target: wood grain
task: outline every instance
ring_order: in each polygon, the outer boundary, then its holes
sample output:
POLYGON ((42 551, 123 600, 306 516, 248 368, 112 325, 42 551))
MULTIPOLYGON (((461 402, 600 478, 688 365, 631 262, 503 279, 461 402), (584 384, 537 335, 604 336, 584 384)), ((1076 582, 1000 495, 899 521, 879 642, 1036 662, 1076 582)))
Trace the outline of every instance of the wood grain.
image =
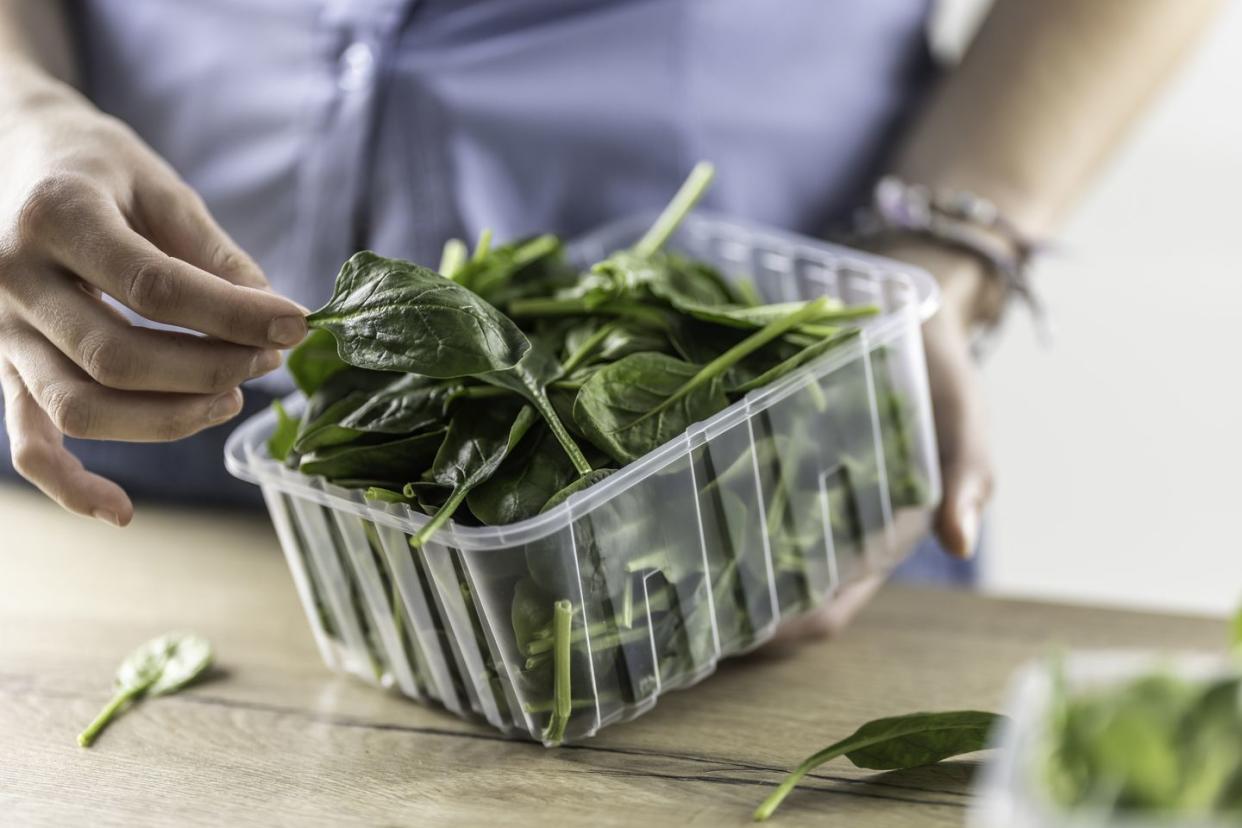
MULTIPOLYGON (((918 709, 997 706, 1012 668, 1057 646, 1144 646, 1215 649, 1224 635, 1220 621, 1000 600, 931 590, 885 589, 840 639, 763 651, 722 667, 702 685, 664 697, 647 716, 609 728, 585 744, 557 750, 503 739, 490 729, 329 674, 320 663, 272 531, 264 516, 144 507, 126 531, 61 513, 32 492, 0 486, 0 825, 346 825, 405 824, 538 826, 559 825, 741 825, 787 767, 870 718, 918 709), (117 721, 89 751, 77 748, 73 736, 107 699, 112 672, 125 652, 152 635, 176 628, 199 630, 215 643, 220 665, 210 679, 177 696, 149 701, 117 721)), ((913 772, 875 775, 839 762, 821 770, 778 811, 774 825, 953 826, 965 820, 972 764, 967 762, 913 772)))

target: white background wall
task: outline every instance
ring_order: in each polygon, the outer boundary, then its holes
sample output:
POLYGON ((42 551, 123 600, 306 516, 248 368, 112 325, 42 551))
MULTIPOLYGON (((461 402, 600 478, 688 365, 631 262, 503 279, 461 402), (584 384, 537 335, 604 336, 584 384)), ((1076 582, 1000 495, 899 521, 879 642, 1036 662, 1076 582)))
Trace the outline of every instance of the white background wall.
MULTIPOLYGON (((1234 2, 1194 56, 1169 84, 1063 229, 1064 254, 1042 265, 1037 278, 1054 313, 1058 334, 1052 350, 1040 349, 1028 323, 1016 318, 985 370, 1000 485, 990 519, 984 583, 991 591, 1180 610, 1225 612, 1242 600, 1242 19, 1242 3, 1234 2)), ((950 3, 953 20, 968 20, 977 0, 950 3)))

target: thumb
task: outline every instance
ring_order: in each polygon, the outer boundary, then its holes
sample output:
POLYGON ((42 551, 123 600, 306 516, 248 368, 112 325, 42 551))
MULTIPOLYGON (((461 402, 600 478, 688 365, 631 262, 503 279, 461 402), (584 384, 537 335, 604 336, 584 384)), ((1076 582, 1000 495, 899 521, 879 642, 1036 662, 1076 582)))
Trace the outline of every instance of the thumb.
POLYGON ((952 310, 946 308, 942 313, 928 322, 925 331, 929 377, 940 453, 944 495, 934 525, 944 548, 960 559, 972 556, 978 541, 982 512, 991 496, 994 486, 981 385, 977 371, 970 355, 966 330, 952 310))

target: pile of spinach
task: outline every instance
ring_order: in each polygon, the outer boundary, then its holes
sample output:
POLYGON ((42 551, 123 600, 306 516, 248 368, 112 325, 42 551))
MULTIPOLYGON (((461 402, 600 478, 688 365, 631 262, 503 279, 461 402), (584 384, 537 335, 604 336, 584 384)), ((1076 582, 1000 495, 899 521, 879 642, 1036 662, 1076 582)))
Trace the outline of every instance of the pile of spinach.
MULTIPOLYGON (((268 451, 291 468, 427 514, 430 520, 405 540, 439 643, 448 654, 452 630, 473 629, 486 674, 448 660, 460 706, 475 706, 480 686, 518 730, 540 731, 548 744, 573 737, 709 670, 719 652, 751 647, 783 616, 814 606, 851 573, 837 569, 861 564, 867 544, 883 533, 882 498, 896 507, 925 504, 928 494, 911 440, 916 428, 883 349, 822 383, 810 379, 792 395, 575 520, 569 529, 478 565, 447 545, 451 571, 435 571, 426 547, 450 520, 459 525, 504 525, 535 516, 596 483, 742 398, 851 340, 874 307, 847 307, 832 298, 762 305, 753 286, 734 284, 708 264, 667 251, 664 246, 711 180, 711 166, 700 165, 640 241, 581 271, 569 265, 561 241, 549 234, 494 247, 487 233, 470 254, 459 241, 447 245, 439 271, 361 251, 343 265, 330 301, 308 318, 313 333, 288 358, 288 370, 308 401, 298 420, 281 410, 268 451), (877 408, 884 436, 881 465, 872 436, 877 408)), ((321 519, 336 549, 317 552, 292 521, 324 632, 336 639, 342 622, 360 627, 378 677, 390 661, 377 627, 388 622, 366 614, 339 521, 361 522, 394 624, 421 686, 432 687, 374 525, 325 510, 321 519), (344 577, 348 620, 324 599, 344 577), (315 555, 336 553, 341 561, 328 569, 315 555)), ((294 513, 322 508, 284 495, 280 505, 294 513)))

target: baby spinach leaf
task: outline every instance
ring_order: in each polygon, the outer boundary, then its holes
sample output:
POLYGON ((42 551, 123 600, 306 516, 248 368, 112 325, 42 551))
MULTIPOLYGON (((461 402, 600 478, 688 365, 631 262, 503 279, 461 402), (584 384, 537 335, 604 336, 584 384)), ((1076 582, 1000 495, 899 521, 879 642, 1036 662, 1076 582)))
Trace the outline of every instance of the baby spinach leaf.
POLYGON ((614 459, 623 464, 634 460, 682 433, 692 424, 709 417, 728 406, 721 382, 709 382, 683 395, 671 406, 668 401, 699 374, 700 367, 661 353, 638 353, 609 364, 594 373, 583 385, 574 403, 574 418, 583 432, 614 459))
POLYGON ((341 358, 353 365, 374 370, 404 371, 439 378, 457 378, 516 367, 531 345, 514 323, 470 290, 428 269, 408 262, 385 258, 368 251, 353 254, 339 273, 331 301, 307 318, 312 328, 329 330, 335 337, 341 358))
POLYGON ((367 371, 347 366, 346 370, 340 371, 327 378, 309 398, 293 447, 296 453, 303 454, 319 449, 351 442, 360 435, 360 431, 342 426, 342 419, 369 401, 375 390, 393 381, 397 375, 385 372, 367 371))
POLYGON ((302 458, 299 470, 307 475, 321 475, 330 479, 358 479, 392 481, 407 479, 427 467, 445 437, 444 429, 440 429, 382 443, 342 445, 316 451, 302 458))
POLYGON ((276 400, 271 404, 277 419, 277 424, 267 442, 268 455, 278 461, 285 461, 289 454, 296 439, 299 423, 297 419, 288 414, 280 400, 276 400))
POLYGON ((409 539, 411 546, 418 548, 448 520, 465 500, 471 490, 492 475, 534 422, 537 415, 528 405, 520 407, 487 405, 460 412, 452 420, 431 469, 432 480, 440 485, 452 488, 452 494, 431 520, 409 539))
POLYGON ((754 814, 755 821, 765 821, 807 773, 834 758, 844 756, 858 767, 879 770, 905 769, 937 763, 945 759, 986 749, 990 735, 1004 717, 993 713, 967 710, 935 713, 916 713, 874 720, 863 725, 853 734, 812 755, 802 762, 759 807, 754 814))
POLYGON ((145 643, 130 654, 121 664, 116 675, 114 696, 99 714, 78 737, 77 742, 83 747, 89 747, 108 723, 124 708, 141 697, 162 695, 175 692, 198 677, 211 663, 213 654, 210 643, 202 637, 186 633, 174 633, 160 636, 145 643))
POLYGON ((446 418, 449 402, 464 389, 460 383, 436 381, 417 374, 406 374, 366 398, 363 404, 348 413, 339 423, 342 428, 371 433, 405 434, 427 429, 446 418))
POLYGON ((338 356, 336 338, 327 330, 312 330, 304 340, 288 354, 286 367, 298 389, 308 396, 314 394, 329 377, 348 367, 347 363, 338 356))
POLYGON ((549 499, 577 478, 577 473, 565 453, 561 451, 549 429, 541 427, 533 430, 505 460, 492 476, 471 491, 467 498, 469 509, 479 520, 488 525, 502 525, 519 521, 538 514, 549 499))

